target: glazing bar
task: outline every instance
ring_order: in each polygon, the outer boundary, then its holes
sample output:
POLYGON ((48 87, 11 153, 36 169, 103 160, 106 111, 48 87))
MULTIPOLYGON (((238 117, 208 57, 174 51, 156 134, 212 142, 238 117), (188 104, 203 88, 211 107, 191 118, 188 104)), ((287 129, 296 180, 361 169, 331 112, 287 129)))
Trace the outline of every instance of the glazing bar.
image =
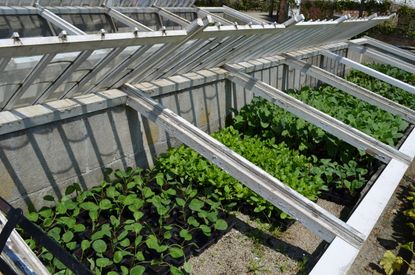
POLYGON ((55 56, 55 54, 45 54, 37 64, 35 67, 25 79, 18 89, 14 92, 8 100, 3 101, 1 105, 0 106, 0 110, 9 110, 13 108, 15 104, 23 95, 27 90, 39 76, 43 71, 46 67, 52 60, 55 56))
POLYGON ((73 62, 64 71, 44 92, 33 101, 33 104, 42 103, 47 100, 49 96, 59 88, 72 74, 72 73, 82 65, 94 51, 95 50, 86 50, 88 51, 81 52, 73 62))
POLYGON ((133 29, 136 28, 141 31, 154 31, 154 30, 135 20, 112 8, 108 8, 107 10, 107 14, 111 17, 125 24, 133 29))

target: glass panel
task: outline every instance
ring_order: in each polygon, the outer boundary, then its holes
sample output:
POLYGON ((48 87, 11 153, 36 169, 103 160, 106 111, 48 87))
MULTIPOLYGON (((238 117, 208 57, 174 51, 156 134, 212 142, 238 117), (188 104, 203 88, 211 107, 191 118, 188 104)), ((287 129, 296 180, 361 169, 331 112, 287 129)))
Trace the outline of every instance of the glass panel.
MULTIPOLYGON (((156 13, 123 13, 127 16, 131 18, 136 21, 137 21, 150 28, 154 30, 158 30, 162 27, 161 26, 160 22, 156 13)), ((126 25, 121 22, 114 20, 118 30, 118 32, 125 32, 132 31, 132 28, 126 25)))
POLYGON ((98 6, 100 5, 100 1, 98 0, 61 0, 57 1, 55 0, 40 0, 40 5, 45 6, 98 6))
POLYGON ((160 16, 162 19, 162 24, 169 30, 180 30, 184 28, 180 25, 168 19, 161 16, 160 16))
POLYGON ((223 14, 223 18, 231 22, 236 22, 240 25, 245 25, 249 23, 250 22, 243 21, 229 15, 225 13, 223 14))
POLYGON ((52 33, 47 23, 44 19, 37 15, 0 15, 0 38, 10 38, 14 32, 18 32, 21 37, 52 36, 52 33))
POLYGON ((193 12, 173 12, 177 15, 191 22, 197 19, 197 14, 193 12))
MULTIPOLYGON (((105 14, 58 14, 61 18, 77 27, 78 28, 87 33, 96 33, 100 30, 103 29, 106 31, 111 33, 114 32, 109 19, 105 14)), ((57 28, 56 32, 59 33, 61 30, 57 28)))

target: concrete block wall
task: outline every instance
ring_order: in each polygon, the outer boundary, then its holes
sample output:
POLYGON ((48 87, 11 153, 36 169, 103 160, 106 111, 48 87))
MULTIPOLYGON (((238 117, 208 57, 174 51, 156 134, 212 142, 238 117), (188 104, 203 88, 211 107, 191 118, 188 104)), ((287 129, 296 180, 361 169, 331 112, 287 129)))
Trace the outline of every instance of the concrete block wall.
MULTIPOLYGON (((164 152, 170 147, 179 145, 181 143, 125 105, 120 105, 102 110, 21 130, 6 134, 0 135, 0 195, 16 206, 26 209, 31 206, 38 208, 45 204, 43 200, 44 195, 62 196, 66 187, 74 182, 78 182, 85 189, 100 183, 104 179, 105 168, 125 168, 129 166, 151 167, 157 155, 164 152)), ((193 73, 174 81, 157 81, 153 84, 145 83, 140 87, 150 87, 146 92, 166 107, 172 110, 208 133, 212 133, 224 127, 231 108, 239 109, 252 100, 253 94, 231 83, 226 78, 222 69, 212 70, 199 74, 193 73)), ((317 80, 304 76, 300 72, 288 69, 285 65, 275 64, 263 66, 254 63, 250 73, 260 80, 280 89, 300 88, 305 85, 313 86, 318 84, 317 80)), ((344 66, 328 63, 318 55, 311 56, 305 59, 315 65, 320 66, 340 75, 344 73, 344 66)), ((345 54, 344 49, 339 52, 345 54)))

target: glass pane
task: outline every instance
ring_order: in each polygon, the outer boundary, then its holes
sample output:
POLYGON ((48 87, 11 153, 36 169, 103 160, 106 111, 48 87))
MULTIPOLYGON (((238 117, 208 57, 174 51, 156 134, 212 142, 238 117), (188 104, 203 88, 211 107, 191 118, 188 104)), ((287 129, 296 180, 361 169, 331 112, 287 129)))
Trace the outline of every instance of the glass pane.
POLYGON ((168 19, 161 16, 162 20, 162 24, 169 30, 179 30, 183 29, 182 26, 168 19))
MULTIPOLYGON (((150 28, 154 30, 158 30, 162 27, 161 26, 160 22, 156 13, 123 13, 127 16, 131 18, 136 21, 137 21, 150 28)), ((118 21, 114 20, 116 25, 119 32, 125 32, 132 31, 132 28, 131 28, 124 24, 118 21)))
MULTIPOLYGON (((104 14, 58 14, 61 18, 68 22, 72 24, 81 30, 87 33, 96 33, 100 30, 103 29, 108 32, 112 33, 114 31, 111 25, 108 17, 104 14)), ((58 33, 61 31, 58 27, 56 31, 58 33)))
POLYGON ((14 32, 18 32, 21 37, 52 36, 52 33, 47 23, 44 19, 37 15, 0 15, 0 38, 10 38, 14 32))
POLYGON ((197 16, 197 14, 193 12, 173 12, 177 15, 191 22, 192 21, 196 20, 197 16))

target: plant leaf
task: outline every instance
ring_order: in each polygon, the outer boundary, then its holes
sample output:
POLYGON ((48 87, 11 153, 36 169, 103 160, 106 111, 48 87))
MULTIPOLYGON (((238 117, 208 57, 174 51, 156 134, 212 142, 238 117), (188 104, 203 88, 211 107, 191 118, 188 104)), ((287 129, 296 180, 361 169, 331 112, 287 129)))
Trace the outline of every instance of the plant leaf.
POLYGON ((104 253, 107 249, 107 245, 103 240, 99 239, 99 240, 94 241, 92 244, 93 249, 98 253, 104 253))
POLYGON ((89 240, 82 240, 81 244, 81 248, 83 252, 84 251, 90 248, 91 244, 89 240))
POLYGON ((169 249, 169 253, 171 256, 172 257, 176 259, 179 258, 183 257, 184 255, 183 249, 176 247, 170 247, 169 249))
POLYGON ((63 234, 62 239, 65 243, 69 242, 73 239, 74 235, 73 233, 74 232, 68 231, 63 234))
POLYGON ((191 274, 193 270, 193 267, 191 263, 187 262, 185 262, 183 266, 183 268, 185 271, 186 272, 189 274, 191 274))
POLYGON ((383 257, 380 262, 380 264, 384 270, 387 275, 391 275, 396 271, 400 271, 401 268, 404 262, 402 258, 403 257, 397 256, 391 251, 389 250, 385 252, 383 257))
POLYGON ((96 261, 96 266, 103 268, 109 266, 113 264, 113 262, 107 258, 103 257, 104 258, 98 258, 96 261))
POLYGON ((228 225, 226 221, 222 219, 218 219, 215 223, 214 228, 215 226, 215 229, 223 231, 227 229, 228 227, 228 225))
POLYGON ((100 209, 105 210, 109 209, 113 206, 112 205, 111 201, 107 199, 104 199, 100 201, 99 206, 100 209))
POLYGON ((192 199, 192 200, 189 205, 189 208, 194 211, 200 211, 204 205, 204 202, 198 199, 192 199))
POLYGON ((184 229, 183 229, 179 232, 180 238, 181 236, 184 240, 188 241, 192 240, 192 236, 189 232, 188 230, 184 229))
POLYGON ((183 272, 178 268, 174 266, 170 266, 170 270, 171 274, 176 275, 183 275, 183 272))
POLYGON ((145 267, 140 265, 138 265, 134 267, 130 270, 130 275, 142 275, 145 271, 145 267))

